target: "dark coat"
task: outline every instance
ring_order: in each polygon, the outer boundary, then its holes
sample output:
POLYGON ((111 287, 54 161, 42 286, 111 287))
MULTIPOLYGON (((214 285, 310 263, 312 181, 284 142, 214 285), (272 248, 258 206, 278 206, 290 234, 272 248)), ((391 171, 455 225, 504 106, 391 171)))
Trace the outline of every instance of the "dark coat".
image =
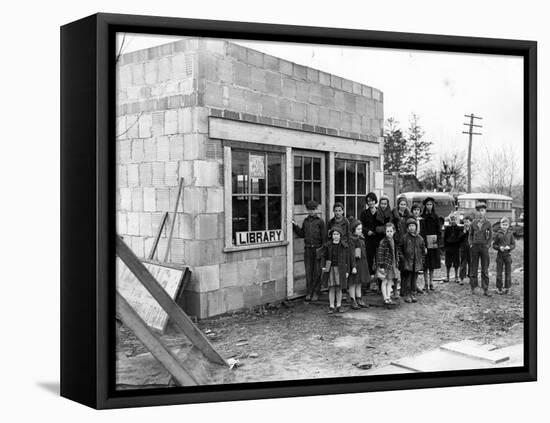
POLYGON ((376 264, 377 268, 387 270, 393 267, 397 268, 399 263, 399 255, 397 243, 394 241, 395 250, 393 249, 391 243, 385 236, 380 243, 377 251, 377 255, 376 264))
POLYGON ((510 255, 511 251, 515 249, 516 245, 515 239, 513 233, 510 229, 506 229, 506 233, 503 229, 499 229, 495 234, 492 245, 494 250, 498 251, 498 255, 510 255), (510 249, 503 252, 499 251, 501 246, 507 247, 509 245, 510 249))
POLYGON ((351 231, 350 230, 350 224, 349 220, 345 217, 342 218, 342 222, 336 222, 336 221, 335 217, 332 217, 328 222, 327 226, 327 230, 329 233, 331 229, 336 225, 340 226, 344 231, 343 239, 347 239, 349 236, 351 231))
POLYGON ((307 247, 313 246, 318 247, 322 246, 327 240, 327 233, 325 229, 325 224, 323 220, 318 216, 311 217, 307 216, 304 220, 301 228, 297 225, 293 225, 294 230, 297 235, 304 238, 304 246, 307 247))
POLYGON ((466 236, 464 232, 463 228, 456 225, 450 225, 445 228, 444 233, 443 241, 446 249, 457 250, 459 249, 461 244, 463 243, 466 236))
POLYGON ((400 269, 402 270, 418 272, 423 269, 424 257, 426 253, 424 241, 420 235, 413 235, 407 232, 403 237, 400 247, 401 264, 400 269))
POLYGON ((472 223, 470 228, 469 237, 469 241, 470 245, 476 244, 479 245, 483 245, 489 247, 491 243, 493 235, 491 223, 486 219, 483 220, 479 219, 475 219, 472 223))
POLYGON ((364 238, 362 236, 350 235, 348 241, 350 256, 350 269, 356 268, 358 273, 354 274, 351 271, 348 279, 348 283, 353 284, 370 283, 370 272, 368 263, 366 247, 364 238), (358 259, 356 249, 359 249, 360 253, 360 257, 358 259))
MULTIPOLYGON (((338 258, 338 265, 340 281, 340 287, 346 287, 347 285, 346 273, 350 274, 350 257, 348 244, 345 240, 341 240, 338 244, 334 244, 331 239, 318 250, 318 257, 321 258, 324 268, 328 259, 329 261, 335 251, 332 251, 336 248, 338 249, 336 253, 338 258)), ((329 272, 324 272, 322 277, 327 277, 329 272)))
POLYGON ((376 229, 377 223, 376 217, 377 213, 375 211, 374 215, 368 208, 363 210, 360 216, 360 220, 362 224, 363 233, 365 240, 366 249, 369 266, 370 273, 373 274, 375 269, 375 261, 376 253, 380 240, 380 239, 376 233, 376 229), (367 235, 370 230, 374 235, 367 235))
MULTIPOLYGON (((440 247, 442 243, 440 220, 435 211, 431 213, 422 213, 421 229, 420 233, 426 246, 428 246, 427 239, 427 235, 437 235, 437 243, 440 247)), ((440 248, 429 248, 425 260, 425 268, 430 269, 439 269, 441 266, 440 248)))
POLYGON ((406 221, 412 216, 408 208, 405 209, 403 214, 400 213, 398 207, 395 207, 392 212, 392 222, 395 226, 396 230, 394 237, 399 243, 403 237, 407 232, 407 226, 406 221))
POLYGON ((392 221, 392 214, 391 210, 389 206, 383 211, 379 208, 377 208, 377 212, 375 216, 376 222, 376 230, 375 230, 380 242, 385 236, 385 232, 386 230, 385 225, 392 221))

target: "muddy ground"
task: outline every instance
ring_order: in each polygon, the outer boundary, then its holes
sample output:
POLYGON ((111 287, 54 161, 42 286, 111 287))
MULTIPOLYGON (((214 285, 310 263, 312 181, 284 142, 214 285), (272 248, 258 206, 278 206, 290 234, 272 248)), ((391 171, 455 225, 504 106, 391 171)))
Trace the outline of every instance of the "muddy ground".
MULTIPOLYGON (((297 300, 199 321, 198 325, 207 335, 217 350, 226 358, 237 358, 240 364, 223 381, 233 383, 361 375, 365 373, 353 363, 371 364, 373 368, 381 367, 397 359, 437 347, 447 342, 471 339, 500 346, 517 344, 523 342, 523 240, 513 253, 512 294, 487 296, 471 295, 469 285, 435 282, 435 291, 427 295, 420 295, 416 304, 403 303, 391 310, 378 306, 353 311, 347 305, 345 314, 327 315, 328 304, 312 304, 297 300)), ((146 351, 135 337, 123 327, 116 351, 130 357, 146 351)), ((168 346, 177 347, 186 341, 170 327, 163 339, 168 346)), ((490 288, 495 289, 495 252, 491 251, 490 288)), ((379 303, 377 293, 368 293, 369 303, 379 303)), ((444 268, 436 272, 436 278, 444 276, 444 268)))

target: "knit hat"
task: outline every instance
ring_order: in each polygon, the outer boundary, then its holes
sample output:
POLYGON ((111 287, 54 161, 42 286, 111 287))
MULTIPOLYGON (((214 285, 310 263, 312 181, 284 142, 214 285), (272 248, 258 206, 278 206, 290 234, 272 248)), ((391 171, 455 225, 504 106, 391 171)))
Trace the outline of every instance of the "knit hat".
POLYGON ((410 218, 406 220, 407 228, 410 224, 414 224, 416 228, 417 227, 418 227, 416 219, 410 218))
POLYGON ((388 196, 384 194, 382 195, 381 196, 379 200, 379 204, 382 200, 386 200, 387 202, 388 207, 390 203, 390 200, 388 196))
POLYGON ((341 236, 344 236, 345 234, 345 232, 343 228, 339 225, 334 225, 331 229, 329 233, 329 237, 330 235, 331 237, 333 232, 337 232, 340 233, 341 236))
POLYGON ((425 207, 428 202, 432 202, 435 207, 435 203, 436 203, 434 198, 432 197, 428 197, 424 199, 422 203, 425 207))
POLYGON ((397 201, 396 202, 397 206, 399 206, 400 202, 404 201, 408 207, 408 201, 406 197, 398 197, 397 201))
POLYGON ((318 203, 314 200, 309 200, 306 205, 306 209, 310 210, 314 210, 318 207, 318 203))

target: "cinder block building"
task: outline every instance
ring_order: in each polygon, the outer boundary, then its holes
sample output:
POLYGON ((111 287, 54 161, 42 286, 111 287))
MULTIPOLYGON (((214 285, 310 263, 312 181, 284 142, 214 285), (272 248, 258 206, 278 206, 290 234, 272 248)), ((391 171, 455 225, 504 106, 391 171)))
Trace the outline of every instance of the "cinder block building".
MULTIPOLYGON (((328 220, 335 200, 344 203, 347 216, 358 216, 365 205, 365 195, 370 191, 381 193, 383 189, 383 94, 378 89, 275 57, 222 40, 195 38, 121 55, 117 64, 117 232, 140 258, 147 257, 164 213, 174 211, 180 177, 184 180, 183 198, 176 217, 169 261, 190 266, 193 277, 183 296, 186 312, 201 318, 299 295, 305 290, 302 240, 293 236, 292 217, 300 224, 306 214, 305 204, 312 198, 319 202, 321 217, 328 220)), ((166 228, 161 235, 158 250, 159 257, 164 258, 168 234, 166 228)))

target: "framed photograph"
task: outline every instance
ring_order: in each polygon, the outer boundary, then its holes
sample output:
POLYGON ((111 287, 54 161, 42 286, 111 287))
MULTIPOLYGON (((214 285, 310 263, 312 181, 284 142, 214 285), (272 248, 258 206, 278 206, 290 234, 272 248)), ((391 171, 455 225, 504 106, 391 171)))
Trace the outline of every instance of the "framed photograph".
POLYGON ((527 41, 123 15, 97 14, 61 27, 61 395, 95 408, 109 408, 530 381, 536 380, 536 139, 536 41, 527 41))

